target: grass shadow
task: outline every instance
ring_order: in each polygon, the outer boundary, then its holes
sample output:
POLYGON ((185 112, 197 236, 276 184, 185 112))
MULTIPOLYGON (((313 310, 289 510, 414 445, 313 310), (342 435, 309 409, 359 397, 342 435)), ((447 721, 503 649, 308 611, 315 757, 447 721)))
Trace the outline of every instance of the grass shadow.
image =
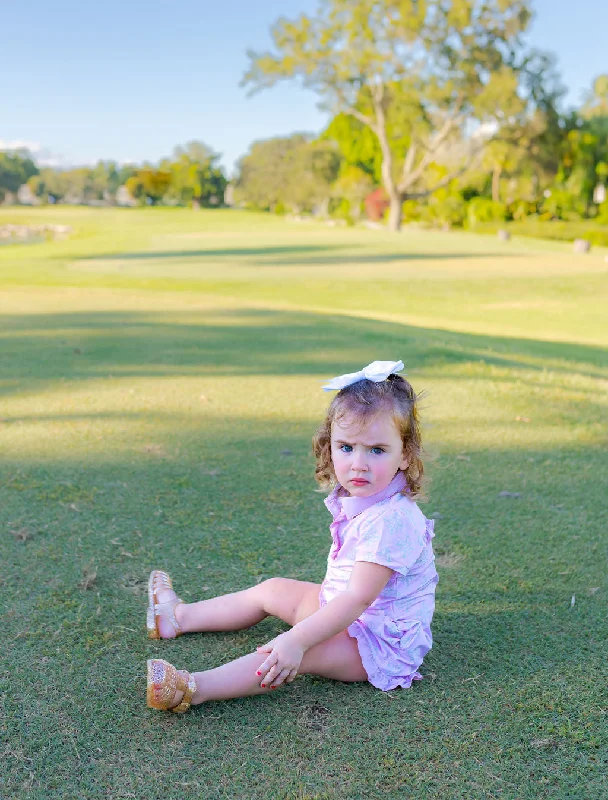
POLYGON ((607 378, 608 349, 596 346, 462 333, 352 317, 290 311, 218 309, 210 312, 99 311, 95 312, 19 315, 4 315, 0 342, 0 395, 35 387, 62 379, 77 380, 116 377, 128 378, 231 375, 331 375, 360 367, 360 363, 377 358, 379 352, 403 357, 409 371, 443 374, 448 370, 478 363, 535 374, 548 370, 568 377, 574 368, 577 374, 592 378, 607 378), (255 358, 243 343, 255 342, 255 358))
POLYGON ((319 245, 215 248, 200 249, 133 251, 92 255, 84 260, 89 261, 111 261, 185 259, 244 259, 246 265, 250 258, 254 259, 249 265, 253 267, 274 266, 279 262, 281 266, 330 265, 356 263, 388 263, 406 260, 431 260, 512 257, 519 255, 502 251, 474 252, 413 252, 405 250, 388 253, 369 252, 362 255, 346 252, 342 255, 332 255, 335 250, 349 250, 343 245, 319 245))

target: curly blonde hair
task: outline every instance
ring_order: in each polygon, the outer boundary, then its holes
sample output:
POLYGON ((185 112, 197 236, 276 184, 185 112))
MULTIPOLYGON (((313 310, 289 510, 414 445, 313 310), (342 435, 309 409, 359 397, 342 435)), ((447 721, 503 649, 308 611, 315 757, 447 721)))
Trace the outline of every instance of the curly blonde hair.
POLYGON ((421 458, 422 450, 418 405, 422 395, 416 395, 409 382, 402 377, 392 373, 386 380, 377 383, 367 379, 363 379, 340 390, 329 405, 325 421, 314 434, 312 441, 312 449, 316 460, 315 479, 321 488, 325 490, 333 488, 337 483, 331 456, 331 431, 333 422, 346 417, 357 420, 364 426, 382 411, 391 413, 396 426, 401 435, 404 455, 408 458, 408 466, 402 471, 408 483, 401 493, 413 499, 425 499, 423 493, 423 480, 424 466, 421 458))

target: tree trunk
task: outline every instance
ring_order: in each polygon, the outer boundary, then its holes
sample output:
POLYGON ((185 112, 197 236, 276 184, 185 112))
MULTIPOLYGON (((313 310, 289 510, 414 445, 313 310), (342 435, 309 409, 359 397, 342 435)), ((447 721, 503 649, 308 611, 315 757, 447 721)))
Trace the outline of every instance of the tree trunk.
POLYGON ((396 193, 390 197, 390 202, 388 224, 389 230, 393 232, 397 232, 400 230, 402 218, 402 211, 403 199, 400 194, 396 193))
POLYGON ((382 96, 373 103, 376 117, 376 126, 372 127, 377 136, 382 154, 381 171, 383 185, 390 201, 388 226, 390 231, 395 232, 400 231, 403 197, 396 186, 393 176, 393 154, 390 148, 386 125, 382 96))
POLYGON ((502 169, 499 164, 495 164, 494 167, 492 177, 492 200, 497 203, 500 202, 500 180, 502 169))

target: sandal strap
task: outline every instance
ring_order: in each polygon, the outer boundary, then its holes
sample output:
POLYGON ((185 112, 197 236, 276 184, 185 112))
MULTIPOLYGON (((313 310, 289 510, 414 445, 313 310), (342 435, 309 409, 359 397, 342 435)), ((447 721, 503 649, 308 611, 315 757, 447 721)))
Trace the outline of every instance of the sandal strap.
POLYGON ((178 605, 183 603, 183 599, 177 598, 176 599, 154 604, 155 616, 161 616, 169 622, 170 622, 176 633, 176 637, 183 634, 182 629, 175 615, 175 609, 178 605))
POLYGON ((181 702, 176 706, 169 709, 174 713, 183 713, 190 708, 193 695, 197 688, 196 682, 192 674, 186 673, 188 677, 187 683, 183 678, 179 672, 178 687, 184 693, 181 702))
POLYGON ((165 572, 161 570, 156 570, 153 574, 153 587, 155 591, 159 588, 166 588, 171 589, 173 588, 172 581, 169 575, 165 572), (157 585, 160 583, 160 586, 157 585))

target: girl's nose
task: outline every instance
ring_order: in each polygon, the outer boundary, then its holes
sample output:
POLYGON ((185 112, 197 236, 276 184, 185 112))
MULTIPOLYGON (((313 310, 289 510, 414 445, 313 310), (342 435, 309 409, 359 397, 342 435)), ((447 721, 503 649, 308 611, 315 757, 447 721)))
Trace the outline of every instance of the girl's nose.
POLYGON ((355 470, 366 470, 367 468, 365 454, 359 451, 355 451, 352 464, 352 468, 355 470))

